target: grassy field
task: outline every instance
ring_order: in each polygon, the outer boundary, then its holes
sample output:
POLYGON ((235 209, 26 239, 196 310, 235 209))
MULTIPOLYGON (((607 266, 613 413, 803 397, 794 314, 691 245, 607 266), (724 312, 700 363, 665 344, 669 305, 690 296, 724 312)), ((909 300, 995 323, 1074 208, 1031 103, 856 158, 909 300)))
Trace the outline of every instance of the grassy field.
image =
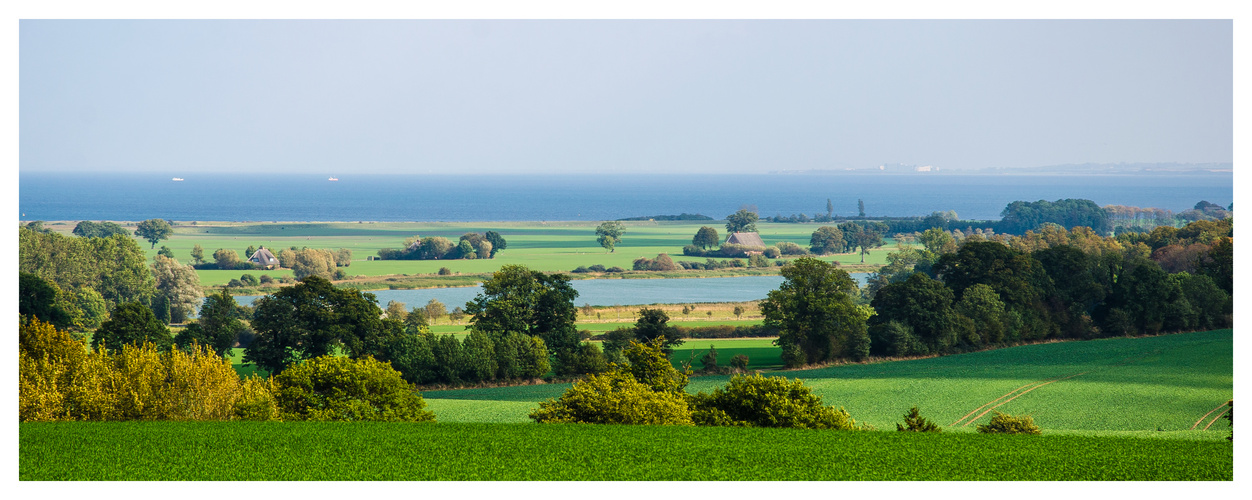
POLYGON ((1233 480, 1233 449, 1229 442, 1081 436, 1004 436, 738 428, 450 423, 422 424, 369 423, 144 422, 88 423, 23 423, 19 425, 19 481, 216 481, 361 480, 500 481, 664 481, 995 480, 1110 480, 1155 481, 1233 480))
MULTIPOLYGON (((800 378, 829 404, 844 407, 856 419, 882 429, 892 429, 909 407, 917 405, 925 416, 952 432, 973 432, 976 426, 991 419, 991 409, 1012 414, 1030 414, 1046 433, 1059 433, 1221 439, 1230 433, 1224 420, 1205 431, 1189 429, 1206 413, 1233 397, 1233 342, 1231 329, 1214 331, 1138 338, 1123 338, 1042 344, 924 359, 835 366, 821 369, 778 372, 790 378, 800 378)), ((521 422, 541 400, 558 397, 569 384, 549 384, 528 386, 437 391, 423 393, 439 421, 490 422, 521 422)), ((727 376, 693 377, 688 392, 708 391, 725 384, 727 376)), ((707 350, 706 341, 692 341, 683 348, 707 350)), ((718 346, 719 358, 728 360, 734 348, 718 346)), ((721 342, 768 342, 761 340, 721 342)))
MULTIPOLYGON (((363 223, 278 223, 180 222, 175 226, 173 235, 153 249, 147 241, 138 240, 150 259, 162 245, 169 247, 180 262, 188 263, 193 245, 200 244, 210 262, 215 249, 233 249, 243 258, 247 246, 262 246, 276 250, 293 246, 330 249, 347 248, 353 250, 353 264, 344 270, 347 274, 365 276, 435 274, 442 266, 463 274, 491 273, 508 264, 522 264, 536 270, 568 272, 577 267, 597 264, 631 269, 633 261, 640 257, 654 258, 658 253, 668 253, 676 260, 694 260, 703 262, 706 258, 682 257, 682 247, 690 243, 700 226, 716 227, 724 239, 725 221, 687 222, 683 221, 623 222, 626 231, 614 252, 608 254, 596 241, 595 228, 600 221, 588 222, 490 222, 468 223, 371 222, 363 223), (366 261, 381 248, 400 248, 409 236, 443 236, 455 241, 466 232, 484 232, 490 230, 498 231, 507 240, 507 248, 491 260, 385 261, 366 261)), ((789 224, 757 223, 761 236, 768 245, 787 240, 807 247, 811 234, 820 224, 789 224)), ((289 270, 265 271, 214 271, 198 271, 203 286, 218 286, 245 273, 276 277, 290 274, 289 270)), ((889 239, 884 247, 875 250, 866 257, 866 264, 874 267, 884 264, 886 254, 895 244, 889 239)), ((861 264, 859 254, 842 254, 821 258, 847 265, 861 264)), ((68 233, 76 222, 48 224, 55 230, 68 233)))

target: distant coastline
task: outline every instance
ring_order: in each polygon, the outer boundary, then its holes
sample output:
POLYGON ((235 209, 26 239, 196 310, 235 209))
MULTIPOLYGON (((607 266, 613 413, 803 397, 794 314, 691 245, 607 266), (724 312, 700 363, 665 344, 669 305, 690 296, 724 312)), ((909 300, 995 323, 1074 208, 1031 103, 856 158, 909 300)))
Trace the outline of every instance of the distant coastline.
POLYGON ((831 169, 776 170, 768 172, 774 175, 820 175, 843 174, 892 175, 917 175, 922 176, 945 175, 1013 175, 1052 176, 1098 176, 1121 175, 1233 175, 1233 163, 1226 163, 1098 163, 1068 164, 1028 167, 994 167, 974 169, 956 168, 945 168, 941 166, 929 165, 886 164, 875 167, 831 169))

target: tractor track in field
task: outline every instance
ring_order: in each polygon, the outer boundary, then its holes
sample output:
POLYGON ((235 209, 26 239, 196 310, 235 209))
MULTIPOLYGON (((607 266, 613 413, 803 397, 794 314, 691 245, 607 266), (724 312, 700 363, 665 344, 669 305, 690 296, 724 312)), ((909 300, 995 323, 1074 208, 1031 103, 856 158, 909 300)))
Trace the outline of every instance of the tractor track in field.
MULTIPOLYGON (((1046 380, 1029 383, 1019 387, 971 411, 948 426, 953 427, 958 425, 966 427, 996 409, 1032 391, 1041 387, 1087 374, 1100 369, 1100 368, 1090 370, 1052 378, 1046 380)), ((1117 363, 1102 368, 1112 368, 1132 363, 1152 355, 1160 353, 1162 349, 1127 357, 1117 363)))
POLYGON ((1218 420, 1222 418, 1225 414, 1231 410, 1230 401, 1223 403, 1219 406, 1211 410, 1199 419, 1191 426, 1190 430, 1193 430, 1203 422, 1211 415, 1219 410, 1226 409, 1212 418, 1201 430, 1206 430, 1218 420))

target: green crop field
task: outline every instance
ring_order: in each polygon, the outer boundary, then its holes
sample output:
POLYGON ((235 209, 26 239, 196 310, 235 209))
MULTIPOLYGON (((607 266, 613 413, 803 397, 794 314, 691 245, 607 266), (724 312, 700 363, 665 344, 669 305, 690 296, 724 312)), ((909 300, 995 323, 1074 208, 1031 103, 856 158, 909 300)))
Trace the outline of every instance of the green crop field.
MULTIPOLYGON (((354 276, 409 275, 435 274, 442 266, 461 274, 491 273, 508 264, 521 264, 536 270, 555 272, 598 264, 631 269, 633 261, 640 257, 654 258, 658 253, 668 253, 676 260, 705 261, 704 257, 682 257, 682 247, 689 244, 700 226, 714 226, 724 238, 725 221, 691 221, 623 222, 626 231, 614 252, 608 254, 596 241, 595 228, 600 221, 587 222, 506 222, 450 223, 389 222, 277 223, 181 222, 176 225, 173 235, 153 248, 147 241, 139 240, 140 245, 151 258, 161 246, 168 246, 180 262, 191 262, 190 252, 197 243, 204 249, 206 259, 212 262, 212 253, 219 248, 233 249, 243 258, 247 246, 263 246, 277 250, 294 246, 327 249, 347 248, 353 250, 353 263, 344 272, 354 276), (498 231, 508 242, 507 248, 491 260, 372 261, 365 260, 383 248, 400 248, 409 236, 443 236, 455 241, 466 232, 485 232, 490 230, 498 231)), ((820 224, 791 224, 757 223, 766 244, 788 241, 807 246, 812 233, 820 224)), ((219 286, 244 274, 279 276, 290 275, 290 270, 215 271, 198 271, 203 286, 219 286)), ((874 249, 866 258, 866 265, 884 265, 887 253, 895 244, 888 238, 883 248, 874 249)), ((849 253, 821 258, 847 265, 860 264, 860 255, 849 253)), ((58 231, 67 232, 73 228, 73 222, 49 225, 58 231)))
MULTIPOLYGON (((828 404, 844 407, 856 420, 889 430, 911 406, 917 405, 924 416, 939 423, 949 432, 969 432, 992 417, 991 410, 1032 416, 1045 433, 1129 434, 1161 437, 1224 438, 1230 431, 1223 419, 1205 431, 1191 429, 1198 419, 1233 397, 1233 339, 1231 330, 1214 331, 1138 338, 1122 338, 1041 344, 926 359, 835 366, 828 368, 775 373, 804 381, 828 404)), ((559 397, 569 384, 551 384, 515 387, 430 391, 423 394, 440 421, 516 422, 525 420, 524 406, 511 406, 517 413, 479 411, 475 406, 492 406, 496 401, 531 402, 532 408, 545 399, 559 397)), ((693 377, 687 391, 708 391, 725 384, 727 376, 693 377)), ((682 349, 707 349, 707 341, 689 341, 682 349)), ((735 348, 718 346, 719 358, 728 360, 735 348)), ((720 342, 768 342, 766 338, 720 342)), ((675 359, 688 359, 676 352, 675 359)))
POLYGON ((248 422, 74 422, 19 424, 19 481, 170 481, 279 481, 296 480, 351 481, 372 480, 493 481, 798 480, 1107 480, 1156 481, 1233 480, 1233 449, 1229 442, 1081 436, 1025 436, 800 430, 784 429, 532 424, 311 422, 266 423, 248 422))

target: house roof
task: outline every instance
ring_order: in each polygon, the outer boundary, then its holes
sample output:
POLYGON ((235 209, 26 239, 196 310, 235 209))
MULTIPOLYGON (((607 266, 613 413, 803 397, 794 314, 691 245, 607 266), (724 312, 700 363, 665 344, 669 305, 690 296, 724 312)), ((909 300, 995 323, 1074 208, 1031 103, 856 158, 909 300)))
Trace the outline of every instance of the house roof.
POLYGON ((756 247, 764 247, 766 246, 759 233, 751 232, 736 232, 729 235, 726 241, 726 244, 733 244, 756 247))
POLYGON ((254 252, 248 260, 251 262, 257 263, 263 265, 278 265, 278 259, 267 249, 262 246, 254 252))

